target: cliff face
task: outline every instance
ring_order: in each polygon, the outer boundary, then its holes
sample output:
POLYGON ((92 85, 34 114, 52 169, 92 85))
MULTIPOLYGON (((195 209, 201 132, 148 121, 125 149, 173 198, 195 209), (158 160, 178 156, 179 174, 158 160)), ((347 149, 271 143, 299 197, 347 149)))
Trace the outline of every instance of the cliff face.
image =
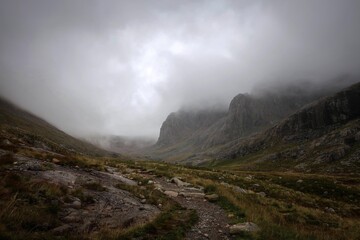
POLYGON ((239 94, 231 101, 228 114, 223 131, 228 141, 241 137, 247 136, 251 134, 265 129, 273 125, 285 117, 297 110, 312 99, 311 97, 295 96, 291 97, 285 95, 267 94, 264 96, 259 97, 246 94, 239 94))
POLYGON ((297 96, 289 96, 282 94, 272 94, 268 93, 261 96, 254 96, 247 94, 240 94, 233 98, 227 111, 180 111, 175 113, 171 113, 164 122, 161 128, 157 146, 170 146, 176 144, 185 139, 189 139, 193 147, 208 148, 217 145, 226 143, 235 139, 247 136, 265 129, 272 126, 285 117, 297 110, 305 104, 309 102, 312 98, 301 95, 297 96))
POLYGON ((164 122, 161 127, 160 131, 160 135, 156 145, 159 146, 168 146, 179 142, 195 134, 195 132, 200 132, 208 128, 226 115, 226 111, 222 110, 213 110, 191 111, 181 111, 170 114, 164 122))
POLYGON ((333 124, 344 123, 360 116, 360 83, 358 83, 334 95, 311 104, 302 109, 285 120, 272 130, 272 135, 285 135, 294 134, 308 130, 313 130, 326 127, 333 124))
POLYGON ((228 143, 215 153, 219 165, 224 165, 228 162, 241 166, 244 158, 247 163, 240 169, 253 170, 268 170, 270 169, 304 171, 309 172, 313 171, 320 172, 355 172, 360 170, 360 83, 356 84, 333 95, 319 100, 304 107, 274 126, 256 135, 228 143))

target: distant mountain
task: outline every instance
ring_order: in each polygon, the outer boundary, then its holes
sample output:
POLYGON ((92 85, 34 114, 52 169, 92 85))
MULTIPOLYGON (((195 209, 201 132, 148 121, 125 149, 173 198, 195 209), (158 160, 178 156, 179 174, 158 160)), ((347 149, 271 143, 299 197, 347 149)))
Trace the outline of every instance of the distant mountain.
POLYGON ((105 154, 105 155, 110 153, 106 151, 73 137, 58 129, 42 119, 20 108, 4 99, 0 98, 0 127, 1 131, 0 135, 0 139, 8 141, 20 141, 21 144, 52 150, 57 152, 68 153, 74 152, 93 155, 105 154))
POLYGON ((355 114, 356 104, 357 91, 347 94, 340 92, 330 104, 319 100, 356 80, 345 75, 322 84, 300 83, 296 85, 285 85, 275 88, 259 89, 253 94, 239 94, 231 101, 228 111, 215 115, 204 110, 205 114, 197 112, 185 111, 171 114, 162 125, 158 142, 149 154, 154 157, 176 162, 180 162, 193 165, 206 164, 214 159, 233 159, 259 151, 268 145, 263 143, 268 141, 272 144, 277 142, 273 139, 269 140, 269 136, 277 136, 281 133, 297 130, 303 132, 305 126, 319 126, 323 123, 335 124, 337 119, 343 119, 346 109, 355 114), (312 110, 305 111, 301 109, 311 103, 317 106, 312 110), (341 99, 342 94, 354 97, 341 99))

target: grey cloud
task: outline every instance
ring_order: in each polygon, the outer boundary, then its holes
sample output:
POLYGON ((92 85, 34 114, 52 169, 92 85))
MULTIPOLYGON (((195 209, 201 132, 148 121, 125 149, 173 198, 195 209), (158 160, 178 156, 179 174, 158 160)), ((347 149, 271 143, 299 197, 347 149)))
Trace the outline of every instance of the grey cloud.
POLYGON ((0 8, 0 94, 5 97, 39 115, 67 132, 80 136, 91 134, 107 134, 141 136, 156 136, 167 114, 184 106, 227 106, 232 97, 241 92, 248 92, 256 86, 276 80, 291 81, 298 79, 311 79, 315 81, 333 77, 341 73, 359 74, 360 58, 360 12, 360 2, 355 0, 339 1, 332 0, 298 1, 142 1, 89 1, 1 0, 0 8))

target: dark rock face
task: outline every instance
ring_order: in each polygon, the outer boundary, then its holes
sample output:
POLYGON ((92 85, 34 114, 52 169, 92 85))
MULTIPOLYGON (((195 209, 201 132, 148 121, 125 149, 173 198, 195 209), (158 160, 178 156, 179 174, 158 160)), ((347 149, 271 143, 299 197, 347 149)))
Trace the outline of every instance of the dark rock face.
POLYGON ((181 111, 174 113, 170 114, 162 125, 159 138, 157 144, 159 146, 166 146, 174 144, 192 135, 197 131, 203 130, 209 127, 220 119, 226 115, 226 111, 222 110, 205 110, 201 111, 181 111))
POLYGON ((295 97, 291 96, 272 94, 268 94, 261 96, 254 96, 247 94, 238 94, 231 102, 228 111, 180 111, 175 113, 171 113, 163 124, 160 131, 160 136, 157 143, 158 146, 167 146, 175 144, 187 138, 191 138, 191 143, 202 148, 210 147, 228 142, 238 138, 244 137, 272 126, 310 101, 311 98, 300 95, 295 97))
POLYGON ((224 128, 224 133, 229 141, 237 138, 246 136, 265 129, 273 125, 285 117, 294 112, 305 104, 309 102, 311 98, 308 98, 301 96, 292 97, 284 95, 269 94, 259 97, 246 94, 239 94, 232 100, 230 104, 228 116, 227 116, 224 128))
POLYGON ((272 131, 272 135, 287 135, 307 130, 312 130, 321 128, 338 123, 344 123, 360 116, 360 83, 359 83, 334 95, 334 96, 323 99, 308 106, 299 111, 285 120, 274 129, 272 131))
POLYGON ((239 158, 264 150, 269 153, 261 156, 255 160, 254 165, 264 162, 268 162, 263 166, 274 166, 278 167, 280 160, 289 163, 298 164, 293 168, 299 171, 310 171, 337 172, 344 172, 359 169, 359 139, 358 134, 360 130, 360 82, 348 88, 343 90, 332 96, 317 101, 303 108, 285 119, 281 122, 265 131, 253 136, 244 138, 239 141, 231 143, 216 154, 219 159, 230 159, 239 158))

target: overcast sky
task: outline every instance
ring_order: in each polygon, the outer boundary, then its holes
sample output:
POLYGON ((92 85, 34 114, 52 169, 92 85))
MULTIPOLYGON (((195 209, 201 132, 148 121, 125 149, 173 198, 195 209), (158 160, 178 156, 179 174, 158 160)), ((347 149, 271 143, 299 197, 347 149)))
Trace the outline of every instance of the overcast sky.
POLYGON ((184 106, 196 106, 227 105, 236 94, 250 91, 254 85, 279 79, 289 81, 306 78, 316 80, 344 73, 360 73, 360 0, 327 0, 241 1, 209 0, 205 1, 131 0, 0 0, 0 95, 33 112, 63 130, 77 136, 84 136, 88 134, 105 134, 158 137, 160 126, 168 114, 184 106))

